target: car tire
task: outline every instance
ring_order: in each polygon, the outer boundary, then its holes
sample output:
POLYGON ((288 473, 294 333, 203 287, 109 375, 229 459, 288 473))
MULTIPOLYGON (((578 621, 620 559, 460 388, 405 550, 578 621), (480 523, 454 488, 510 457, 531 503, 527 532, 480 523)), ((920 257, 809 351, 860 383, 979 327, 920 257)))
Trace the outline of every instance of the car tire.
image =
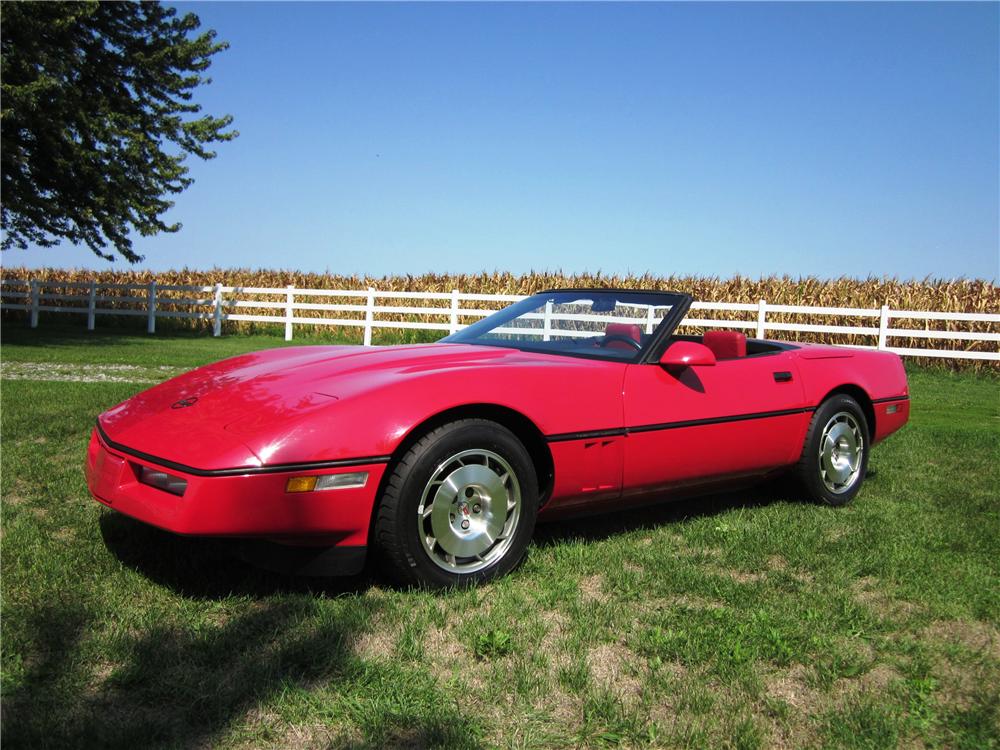
POLYGON ((505 575, 522 562, 533 533, 538 509, 538 483, 533 463, 523 444, 510 430, 494 422, 481 419, 465 419, 442 425, 418 439, 390 469, 375 518, 373 536, 385 571, 401 584, 433 588, 474 585, 505 575))
POLYGON ((864 413, 857 401, 848 395, 838 394, 825 400, 815 412, 809 426, 796 472, 802 485, 813 500, 831 506, 841 506, 850 502, 859 491, 866 474, 870 447, 870 430, 864 413))

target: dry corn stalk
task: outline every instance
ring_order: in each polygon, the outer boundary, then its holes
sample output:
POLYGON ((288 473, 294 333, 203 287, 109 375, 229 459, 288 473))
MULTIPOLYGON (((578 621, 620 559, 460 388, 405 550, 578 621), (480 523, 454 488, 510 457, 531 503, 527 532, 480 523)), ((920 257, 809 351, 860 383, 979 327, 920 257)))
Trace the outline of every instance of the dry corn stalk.
MULTIPOLYGON (((433 274, 375 277, 309 273, 287 270, 215 269, 206 271, 186 269, 154 273, 147 271, 96 271, 8 267, 2 270, 4 279, 34 279, 48 283, 89 281, 120 283, 209 286, 219 282, 228 286, 333 289, 365 289, 370 286, 383 291, 418 291, 447 293, 456 288, 465 293, 528 294, 549 288, 603 286, 640 289, 673 290, 690 293, 698 300, 755 303, 763 298, 770 304, 839 307, 877 308, 886 303, 891 309, 987 313, 1000 311, 1000 288, 985 280, 938 280, 902 281, 892 278, 843 278, 824 280, 813 277, 774 276, 755 279, 740 277, 623 276, 602 274, 525 273, 433 274)), ((877 320, 846 316, 770 314, 767 321, 877 327, 877 320)), ((997 324, 899 319, 892 322, 894 328, 997 332, 997 324)), ((983 342, 893 338, 891 345, 918 348, 929 347, 996 351, 996 345, 983 342)), ((811 333, 777 332, 768 335, 787 339, 848 344, 873 344, 870 336, 811 333)), ((158 305, 164 311, 192 308, 171 305, 170 299, 210 298, 211 293, 159 292, 158 305)), ((235 321, 226 324, 227 332, 249 332, 262 329, 259 323, 235 321)), ((748 314, 705 311, 705 318, 749 320, 748 314)), ((406 300, 406 307, 442 307, 443 301, 406 300)), ((210 322, 176 319, 171 324, 190 328, 209 326, 210 322)), ((296 318, 329 317, 331 312, 304 310, 296 312, 296 318)), ((442 320, 437 316, 398 316, 400 320, 442 320)), ((278 315, 275 310, 248 308, 239 312, 278 315)), ((982 368, 988 365, 971 361, 952 362, 957 366, 982 368)), ((108 296, 136 295, 136 291, 102 292, 108 296)), ((359 318, 364 316, 348 312, 334 314, 342 318, 359 318)), ((358 330, 347 330, 346 337, 359 336, 358 330)), ((20 317, 16 311, 9 311, 3 317, 20 317)), ((279 302, 281 295, 260 298, 279 302)), ((323 302, 354 301, 323 298, 323 302)), ((80 290, 65 289, 67 293, 80 294, 80 290)), ((463 324, 479 318, 462 318, 463 324)), ((7 292, 3 299, 15 301, 7 292)))

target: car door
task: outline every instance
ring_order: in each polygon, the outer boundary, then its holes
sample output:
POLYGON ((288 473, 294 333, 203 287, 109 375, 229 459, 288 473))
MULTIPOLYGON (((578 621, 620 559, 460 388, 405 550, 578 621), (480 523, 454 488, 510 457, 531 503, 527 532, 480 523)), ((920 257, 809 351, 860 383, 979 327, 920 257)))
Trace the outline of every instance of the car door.
POLYGON ((624 442, 623 495, 662 490, 714 480, 752 475, 796 462, 811 413, 806 408, 803 389, 791 354, 784 352, 717 361, 715 365, 668 369, 656 363, 629 365, 624 381, 623 406, 627 437, 624 442))

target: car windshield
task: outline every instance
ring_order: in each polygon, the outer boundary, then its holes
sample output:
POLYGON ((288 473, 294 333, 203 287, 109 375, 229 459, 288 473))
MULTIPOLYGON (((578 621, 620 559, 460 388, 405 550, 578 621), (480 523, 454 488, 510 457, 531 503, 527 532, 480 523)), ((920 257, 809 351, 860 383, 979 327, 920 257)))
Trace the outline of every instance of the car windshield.
POLYGON ((677 310, 679 303, 689 298, 682 294, 607 290, 571 290, 540 293, 527 298, 443 339, 441 342, 499 346, 531 351, 623 361, 637 360, 660 335, 659 327, 666 322, 673 326, 671 311, 677 310))

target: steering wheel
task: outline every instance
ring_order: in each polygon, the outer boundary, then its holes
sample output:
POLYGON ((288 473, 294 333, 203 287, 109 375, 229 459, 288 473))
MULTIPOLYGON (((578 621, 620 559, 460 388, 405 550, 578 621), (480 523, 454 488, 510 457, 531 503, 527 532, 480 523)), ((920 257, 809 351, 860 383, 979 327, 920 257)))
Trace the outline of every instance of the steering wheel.
POLYGON ((614 341, 624 342, 632 346, 637 351, 642 348, 641 344, 631 337, 619 334, 606 334, 602 340, 598 342, 598 346, 604 348, 610 343, 614 341))

